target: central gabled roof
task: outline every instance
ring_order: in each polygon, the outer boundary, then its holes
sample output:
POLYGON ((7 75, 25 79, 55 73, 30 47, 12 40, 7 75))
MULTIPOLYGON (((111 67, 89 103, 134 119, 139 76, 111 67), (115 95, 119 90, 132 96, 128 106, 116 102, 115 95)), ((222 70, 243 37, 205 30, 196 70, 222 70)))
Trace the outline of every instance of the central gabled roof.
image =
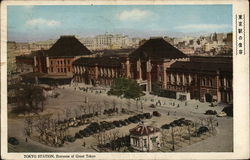
POLYGON ((85 47, 75 36, 61 36, 52 47, 48 50, 47 51, 48 56, 54 57, 69 57, 89 55, 93 54, 90 50, 85 47))
POLYGON ((142 45, 137 49, 133 52, 131 53, 129 57, 132 58, 136 59, 143 58, 154 58, 167 59, 171 59, 184 58, 188 56, 184 54, 184 53, 177 49, 173 46, 167 42, 162 38, 151 38, 142 45))

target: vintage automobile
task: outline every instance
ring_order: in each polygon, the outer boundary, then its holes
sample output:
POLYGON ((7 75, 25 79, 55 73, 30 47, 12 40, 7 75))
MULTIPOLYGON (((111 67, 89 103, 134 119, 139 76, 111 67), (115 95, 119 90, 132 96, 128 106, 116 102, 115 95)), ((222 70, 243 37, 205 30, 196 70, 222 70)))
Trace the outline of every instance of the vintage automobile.
POLYGON ((19 143, 19 142, 15 137, 11 137, 9 138, 8 139, 8 143, 12 144, 13 145, 18 145, 19 143))
POLYGON ((215 116, 220 117, 226 117, 228 115, 226 113, 222 111, 222 112, 219 113, 215 116))

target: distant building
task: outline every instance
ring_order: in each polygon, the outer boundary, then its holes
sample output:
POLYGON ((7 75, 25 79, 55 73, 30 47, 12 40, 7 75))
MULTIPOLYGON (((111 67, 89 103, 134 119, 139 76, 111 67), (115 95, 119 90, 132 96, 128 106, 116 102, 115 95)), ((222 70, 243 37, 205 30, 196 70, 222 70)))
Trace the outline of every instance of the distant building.
POLYGON ((134 128, 129 130, 130 134, 130 143, 132 148, 138 151, 151 151, 160 147, 161 143, 161 133, 159 128, 154 127, 150 126, 146 126, 143 124, 139 124, 138 126, 134 128))
POLYGON ((193 55, 195 52, 193 48, 178 48, 179 50, 188 55, 193 55))
POLYGON ((34 54, 36 54, 36 52, 34 52, 28 55, 26 55, 16 56, 16 72, 21 73, 26 73, 33 72, 34 70, 34 54))
POLYGON ((233 42, 233 37, 232 33, 228 33, 224 41, 225 41, 226 45, 230 48, 232 48, 233 43, 232 40, 233 42))
POLYGON ((132 45, 131 44, 131 43, 128 37, 129 36, 118 34, 113 35, 111 34, 106 34, 102 35, 98 35, 94 38, 95 44, 95 48, 98 49, 115 49, 126 48, 132 45))
POLYGON ((174 45, 174 38, 173 38, 166 36, 164 37, 163 38, 163 39, 172 45, 174 45))

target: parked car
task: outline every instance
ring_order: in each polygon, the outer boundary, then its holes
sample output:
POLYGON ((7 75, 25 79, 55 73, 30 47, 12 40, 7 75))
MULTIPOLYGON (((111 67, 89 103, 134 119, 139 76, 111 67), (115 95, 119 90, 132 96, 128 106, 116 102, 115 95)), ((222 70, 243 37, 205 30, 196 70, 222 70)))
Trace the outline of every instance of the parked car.
POLYGON ((137 117, 140 119, 144 119, 146 117, 142 114, 138 114, 137 117))
POLYGON ((122 127, 122 124, 118 121, 113 121, 113 124, 117 127, 122 127))
POLYGON ((151 119, 152 117, 153 116, 149 113, 144 113, 144 115, 146 118, 147 119, 151 119))
POLYGON ((72 142, 71 143, 75 142, 76 138, 74 137, 70 137, 68 140, 68 142, 72 142))
POLYGON ((75 138, 83 138, 83 135, 79 133, 75 133, 75 138))
POLYGON ((120 124, 124 125, 122 126, 127 126, 128 125, 125 121, 119 120, 120 124))
POLYGON ((182 126, 183 124, 181 120, 176 120, 172 121, 174 122, 176 126, 182 126))
POLYGON ((90 135, 94 134, 93 130, 89 128, 84 128, 86 129, 82 130, 90 135))
POLYGON ((128 125, 132 123, 127 119, 124 120, 128 125))
POLYGON ((165 124, 160 127, 163 129, 170 129, 171 126, 169 124, 165 124))
POLYGON ((64 141, 73 142, 76 140, 75 137, 73 137, 69 135, 68 135, 64 137, 64 141))
POLYGON ((169 125, 172 127, 178 126, 174 123, 176 122, 171 122, 169 125))
POLYGON ((190 120, 184 120, 183 123, 185 126, 192 125, 193 122, 190 120))
POLYGON ((152 108, 156 108, 157 107, 153 104, 152 104, 148 107, 152 108))
POLYGON ((198 130, 198 134, 202 134, 208 132, 209 130, 207 127, 203 126, 201 126, 198 130))
POLYGON ((101 121, 103 122, 100 122, 100 127, 104 129, 102 130, 110 130, 111 129, 109 123, 105 121, 101 121))
POLYGON ((162 115, 157 111, 153 111, 153 116, 160 117, 162 115))
POLYGON ((220 117, 226 117, 228 115, 226 113, 222 111, 222 112, 219 113, 215 116, 220 117))
POLYGON ((216 115, 218 113, 214 110, 208 110, 204 113, 207 115, 216 115))
POLYGON ((116 126, 112 123, 109 123, 111 129, 114 129, 115 127, 116 126))
POLYGON ((133 123, 138 123, 139 121, 137 118, 133 117, 129 117, 128 120, 133 123))
POLYGON ((19 143, 19 142, 15 137, 11 137, 9 138, 8 139, 8 143, 12 144, 13 145, 18 145, 19 143))

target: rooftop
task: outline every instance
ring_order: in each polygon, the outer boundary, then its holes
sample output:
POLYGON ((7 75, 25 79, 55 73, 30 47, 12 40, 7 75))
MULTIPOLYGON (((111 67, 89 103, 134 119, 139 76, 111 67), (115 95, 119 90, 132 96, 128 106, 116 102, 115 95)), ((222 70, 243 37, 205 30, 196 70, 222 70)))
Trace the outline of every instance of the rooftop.
POLYGON ((56 56, 56 57, 60 56, 58 57, 64 56, 62 57, 71 56, 77 56, 90 55, 93 53, 83 45, 75 36, 65 35, 66 36, 61 36, 52 47, 48 50, 47 49, 48 56, 52 57, 56 56))
POLYGON ((111 67, 119 67, 121 66, 121 62, 119 57, 108 57, 104 56, 106 57, 102 57, 88 58, 80 58, 73 62, 73 65, 80 65, 89 66, 93 66, 98 65, 96 66, 111 67))
POLYGON ((150 126, 146 126, 143 124, 139 124, 138 126, 134 128, 129 130, 130 134, 135 135, 143 136, 145 135, 149 135, 160 131, 160 129, 155 127, 150 126))
POLYGON ((215 71, 227 72, 231 72, 232 74, 233 67, 232 63, 222 62, 210 62, 200 61, 182 62, 178 61, 174 63, 173 63, 168 70, 180 70, 185 72, 186 71, 212 71, 217 72, 215 71))
POLYGON ((140 58, 151 58, 170 59, 185 58, 188 56, 167 42, 162 38, 156 37, 152 37, 152 38, 148 40, 142 45, 133 52, 130 55, 131 58, 139 59, 140 58))

